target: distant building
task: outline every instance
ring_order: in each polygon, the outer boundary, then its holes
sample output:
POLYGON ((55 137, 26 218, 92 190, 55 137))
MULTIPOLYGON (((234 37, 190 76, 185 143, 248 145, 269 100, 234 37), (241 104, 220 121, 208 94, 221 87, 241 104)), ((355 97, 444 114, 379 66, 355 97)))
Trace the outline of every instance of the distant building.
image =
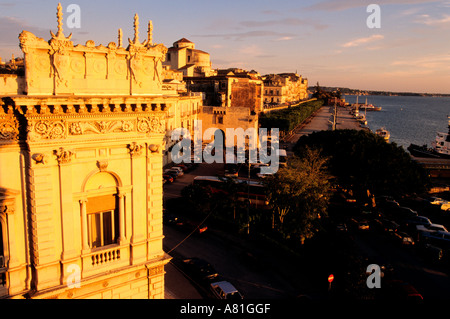
POLYGON ((217 70, 217 75, 208 77, 184 77, 189 92, 202 92, 204 95, 203 105, 208 106, 220 106, 229 108, 238 107, 246 107, 253 113, 257 113, 261 112, 263 105, 263 83, 255 71, 250 72, 239 69, 225 69, 221 70, 217 70))
POLYGON ((283 73, 279 74, 272 74, 263 76, 264 88, 264 104, 275 105, 296 102, 308 98, 308 80, 295 73, 283 73))
POLYGON ((169 48, 163 65, 173 70, 177 70, 182 72, 184 76, 192 77, 195 76, 209 76, 215 73, 211 69, 210 53, 195 49, 195 44, 185 38, 183 38, 173 43, 173 47, 169 48))

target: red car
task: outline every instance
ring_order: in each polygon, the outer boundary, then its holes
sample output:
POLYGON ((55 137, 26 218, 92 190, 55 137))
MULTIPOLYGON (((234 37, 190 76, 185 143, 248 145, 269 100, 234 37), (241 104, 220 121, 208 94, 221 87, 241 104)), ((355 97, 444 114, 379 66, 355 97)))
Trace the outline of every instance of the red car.
POLYGON ((173 183, 174 180, 172 176, 165 174, 167 175, 163 175, 163 178, 166 182, 173 183))

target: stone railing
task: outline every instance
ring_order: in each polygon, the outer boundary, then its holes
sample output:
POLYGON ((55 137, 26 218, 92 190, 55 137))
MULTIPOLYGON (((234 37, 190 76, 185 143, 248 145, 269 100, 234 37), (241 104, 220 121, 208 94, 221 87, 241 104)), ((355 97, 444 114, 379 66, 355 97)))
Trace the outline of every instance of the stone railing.
POLYGON ((92 266, 101 265, 106 263, 113 262, 120 259, 120 249, 116 247, 105 251, 100 251, 96 253, 91 256, 92 264, 92 266))

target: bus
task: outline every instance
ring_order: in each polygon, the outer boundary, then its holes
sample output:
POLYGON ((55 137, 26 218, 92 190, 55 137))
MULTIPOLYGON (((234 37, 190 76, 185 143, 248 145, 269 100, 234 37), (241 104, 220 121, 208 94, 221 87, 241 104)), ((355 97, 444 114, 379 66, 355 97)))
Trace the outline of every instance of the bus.
MULTIPOLYGON (((268 202, 266 192, 266 188, 261 182, 239 178, 234 178, 230 180, 238 185, 242 185, 241 189, 238 192, 238 200, 243 201, 249 200, 251 206, 257 208, 261 208, 265 209, 268 208, 268 202)), ((194 178, 193 183, 194 185, 198 185, 208 189, 213 193, 228 193, 224 189, 224 184, 226 181, 226 179, 215 176, 198 176, 194 178)))

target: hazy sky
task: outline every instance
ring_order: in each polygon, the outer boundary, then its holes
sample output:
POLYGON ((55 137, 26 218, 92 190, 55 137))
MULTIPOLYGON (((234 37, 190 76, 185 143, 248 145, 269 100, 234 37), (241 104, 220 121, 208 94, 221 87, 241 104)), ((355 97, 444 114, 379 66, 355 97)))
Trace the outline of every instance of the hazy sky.
MULTIPOLYGON (((249 70, 254 69, 262 74, 288 72, 297 72, 307 78, 312 86, 318 81, 325 86, 341 86, 361 89, 442 93, 450 93, 450 1, 402 0, 276 0, 235 0, 219 1, 215 0, 165 1, 157 0, 97 1, 71 0, 61 2, 65 13, 63 21, 65 35, 72 33, 74 44, 84 44, 88 39, 104 45, 117 40, 117 29, 122 28, 124 35, 124 43, 133 36, 133 17, 136 12, 140 18, 140 37, 145 40, 148 20, 153 20, 153 41, 171 47, 174 42, 184 37, 196 43, 196 48, 210 53, 214 68, 240 67, 249 70), (69 4, 77 4, 81 10, 81 28, 68 28, 66 19, 71 15, 65 12, 69 4), (372 3, 379 4, 381 28, 369 28, 366 21, 372 13, 367 11, 367 6, 372 3)), ((50 30, 57 31, 56 10, 58 1, 42 0, 16 1, 0 0, 0 57, 10 60, 11 54, 22 56, 17 35, 24 29, 46 40, 50 39, 50 30)))

